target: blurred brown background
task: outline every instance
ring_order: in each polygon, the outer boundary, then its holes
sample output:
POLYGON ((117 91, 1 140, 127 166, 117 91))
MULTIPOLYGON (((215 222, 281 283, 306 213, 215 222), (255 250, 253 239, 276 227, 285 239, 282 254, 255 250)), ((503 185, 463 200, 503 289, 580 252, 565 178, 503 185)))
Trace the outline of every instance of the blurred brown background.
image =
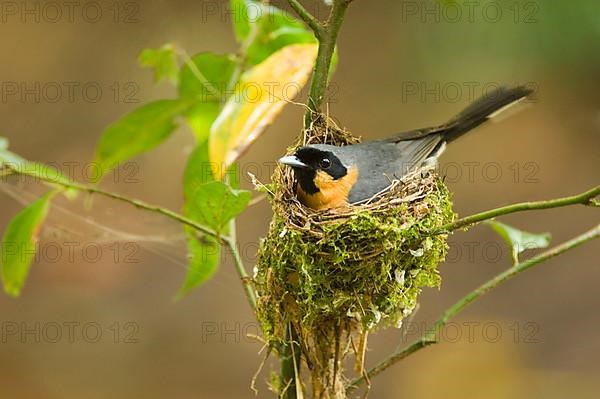
MULTIPOLYGON (((551 198, 580 192, 597 184, 600 167, 600 9, 596 2, 482 1, 469 8, 463 4, 388 0, 354 0, 339 41, 340 61, 330 96, 330 113, 343 125, 366 138, 378 138, 402 130, 440 123, 494 84, 528 84, 536 89, 535 101, 527 111, 461 139, 448 150, 441 163, 455 197, 456 210, 462 215, 517 201, 551 198)), ((261 360, 260 345, 245 336, 257 331, 228 255, 214 279, 177 304, 171 301, 185 275, 185 250, 177 224, 98 197, 90 207, 59 202, 43 235, 42 248, 48 251, 34 265, 22 297, 16 300, 0 295, 0 396, 30 398, 116 398, 135 397, 218 398, 251 397, 250 381, 261 360), (77 243, 70 259, 65 242, 77 243), (86 218, 78 221, 69 210, 86 218), (58 245, 64 252, 55 260, 58 245)), ((0 30, 2 100, 0 104, 0 135, 8 137, 14 151, 30 159, 61 164, 75 161, 74 176, 79 179, 103 128, 137 105, 124 97, 144 102, 174 94, 168 84, 153 86, 151 72, 140 70, 135 59, 142 49, 174 41, 192 53, 209 50, 222 53, 236 50, 225 1, 177 1, 141 2, 82 2, 69 22, 68 8, 58 1, 63 16, 58 22, 49 2, 14 2, 20 14, 11 14, 3 1, 0 30), (77 82, 72 101, 65 89, 56 101, 54 83, 65 88, 65 82, 77 82), (6 92, 17 83, 18 94, 6 92), (22 16, 24 6, 35 11, 22 16), (39 95, 24 92, 21 85, 39 95)), ((600 271, 597 241, 517 277, 467 309, 440 344, 418 354, 373 380, 372 398, 593 398, 600 390, 597 341, 600 271)), ((461 296, 510 264, 509 254, 498 237, 483 226, 452 236, 449 261, 442 265, 443 289, 424 291, 414 327, 429 322, 461 296)), ((192 144, 192 134, 183 126, 164 146, 135 160, 136 168, 104 183, 107 188, 177 210, 181 203, 181 173, 192 144), (124 178, 133 171, 135 183, 124 178)), ((556 244, 598 223, 598 212, 577 207, 507 216, 501 220, 533 232, 551 231, 556 244)), ((282 155, 301 127, 302 108, 290 105, 241 163, 267 182, 270 162, 282 155)), ((271 214, 267 202, 261 202, 239 218, 241 243, 248 268, 252 265, 257 240, 266 233, 271 214)), ((0 226, 5 226, 24 201, 41 190, 34 182, 16 186, 13 179, 0 194, 0 226)), ((400 332, 394 329, 372 335, 368 360, 371 365, 402 342, 400 332)), ((276 365, 269 362, 258 379, 259 397, 272 397, 264 382, 276 365)), ((326 9, 320 2, 305 3, 323 17, 326 9)))

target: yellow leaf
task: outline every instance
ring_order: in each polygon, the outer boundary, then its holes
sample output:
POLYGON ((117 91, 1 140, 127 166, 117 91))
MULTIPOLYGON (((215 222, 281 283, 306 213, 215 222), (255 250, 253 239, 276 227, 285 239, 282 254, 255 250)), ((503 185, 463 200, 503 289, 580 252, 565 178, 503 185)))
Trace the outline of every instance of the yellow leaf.
POLYGON ((296 95, 305 84, 313 67, 317 53, 317 44, 297 44, 285 47, 274 53, 264 61, 245 73, 228 99, 222 111, 211 127, 209 150, 210 161, 216 165, 222 177, 228 167, 240 157, 243 153, 261 134, 265 129, 281 111, 284 105, 296 95))

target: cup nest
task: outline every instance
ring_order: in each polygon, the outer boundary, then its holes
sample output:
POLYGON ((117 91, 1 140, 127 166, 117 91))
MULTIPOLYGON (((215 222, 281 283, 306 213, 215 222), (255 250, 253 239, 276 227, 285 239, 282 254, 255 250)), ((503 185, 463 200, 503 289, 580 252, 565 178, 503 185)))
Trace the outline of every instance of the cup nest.
MULTIPOLYGON (((283 341, 286 329, 291 323, 297 332, 304 353, 308 359, 318 345, 331 344, 340 338, 340 334, 350 336, 355 332, 363 333, 379 326, 398 325, 416 306, 417 298, 423 287, 437 287, 441 282, 437 267, 447 254, 447 235, 430 235, 426 233, 453 220, 455 216, 448 190, 434 170, 416 170, 398 181, 394 181, 387 190, 362 203, 332 210, 316 211, 303 206, 296 198, 294 176, 290 168, 277 166, 268 189, 274 214, 267 237, 261 241, 254 281, 258 296, 257 313, 267 340, 272 343, 283 341)), ((321 143, 337 145, 357 144, 361 140, 323 117, 306 130, 289 152, 302 145, 321 143)))

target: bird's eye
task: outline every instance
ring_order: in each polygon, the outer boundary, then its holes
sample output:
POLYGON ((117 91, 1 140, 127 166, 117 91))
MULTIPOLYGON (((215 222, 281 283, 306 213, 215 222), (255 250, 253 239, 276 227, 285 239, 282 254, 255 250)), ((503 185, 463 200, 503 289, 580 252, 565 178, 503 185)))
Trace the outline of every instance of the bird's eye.
POLYGON ((331 166, 331 162, 330 159, 326 158, 325 158, 320 161, 320 165, 319 166, 323 169, 327 169, 331 166))

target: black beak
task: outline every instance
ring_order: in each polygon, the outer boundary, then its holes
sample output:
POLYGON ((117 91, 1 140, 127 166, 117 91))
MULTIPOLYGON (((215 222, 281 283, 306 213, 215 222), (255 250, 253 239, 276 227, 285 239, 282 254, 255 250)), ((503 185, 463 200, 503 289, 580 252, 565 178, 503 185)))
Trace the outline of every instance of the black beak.
POLYGON ((279 159, 278 162, 285 165, 289 166, 293 168, 308 168, 310 167, 298 159, 299 158, 294 155, 289 155, 291 156, 286 156, 279 159))

